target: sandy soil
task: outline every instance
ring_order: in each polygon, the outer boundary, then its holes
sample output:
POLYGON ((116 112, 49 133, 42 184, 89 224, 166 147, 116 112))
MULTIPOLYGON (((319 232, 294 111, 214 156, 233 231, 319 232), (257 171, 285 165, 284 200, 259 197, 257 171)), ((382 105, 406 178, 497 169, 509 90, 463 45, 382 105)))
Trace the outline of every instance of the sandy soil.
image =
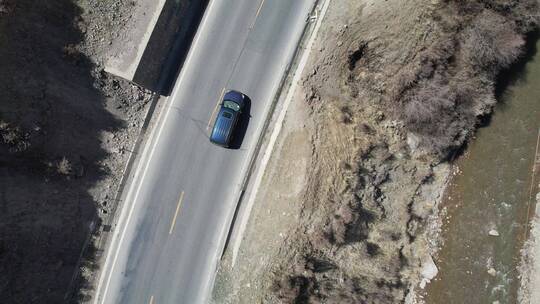
MULTIPOLYGON (((451 174, 451 165, 448 161, 473 132, 479 116, 488 114, 494 102, 493 85, 497 69, 478 68, 468 62, 465 33, 445 23, 461 24, 461 28, 476 27, 475 18, 492 12, 480 6, 477 15, 463 16, 456 13, 462 8, 437 2, 388 0, 384 1, 332 1, 299 88, 287 114, 281 134, 267 168, 244 235, 237 260, 233 266, 231 252, 227 253, 220 270, 213 300, 218 303, 412 303, 419 300, 414 290, 422 287, 438 273, 432 257, 438 247, 439 213, 437 206, 451 174), (455 108, 447 114, 441 112, 440 120, 412 119, 399 112, 410 111, 406 103, 420 98, 432 84, 443 92, 449 86, 463 87, 462 83, 472 83, 474 93, 452 98, 455 108), (450 46, 449 42, 466 45, 461 49, 450 46), (412 123, 420 123, 424 128, 420 129, 412 123)), ((508 35, 516 42, 507 48, 511 54, 522 45, 520 33, 526 30, 524 25, 508 35)), ((524 24, 535 18, 509 14, 506 20, 521 17, 524 24)), ((515 11, 525 10, 517 4, 515 11)))

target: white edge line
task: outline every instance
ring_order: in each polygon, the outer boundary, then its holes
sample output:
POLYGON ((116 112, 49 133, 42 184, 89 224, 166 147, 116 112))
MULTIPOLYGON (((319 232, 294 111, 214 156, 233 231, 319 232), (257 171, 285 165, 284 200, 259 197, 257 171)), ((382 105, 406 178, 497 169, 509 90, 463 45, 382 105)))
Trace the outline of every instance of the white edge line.
POLYGON ((293 84, 289 88, 282 108, 276 122, 267 146, 262 157, 259 168, 252 187, 253 192, 251 192, 246 205, 247 209, 246 215, 242 217, 239 227, 239 231, 237 235, 236 241, 233 245, 232 262, 232 268, 235 265, 242 240, 242 235, 244 234, 250 214, 267 166, 273 151, 274 146, 281 131, 286 113, 296 91, 299 82, 312 50, 312 48, 325 15, 331 0, 326 0, 323 6, 314 29, 306 46, 306 50, 303 55, 295 72, 291 83, 293 84))
MULTIPOLYGON (((129 200, 134 189, 133 184, 129 189, 125 201, 132 203, 126 218, 127 205, 122 209, 117 225, 125 221, 125 224, 121 226, 121 234, 119 231, 113 235, 102 270, 100 277, 94 298, 94 304, 100 303, 104 304, 112 276, 113 270, 116 264, 122 243, 129 223, 134 210, 141 186, 148 169, 150 161, 151 160, 168 116, 172 107, 168 106, 166 110, 163 120, 158 119, 161 124, 154 141, 145 165, 141 178, 139 178, 135 195, 133 200, 129 200), (108 272, 108 265, 112 256, 114 243, 118 243, 110 269, 112 270, 108 272), (107 278, 103 293, 103 298, 100 302, 101 289, 105 279, 105 273, 108 273, 107 278)), ((180 73, 175 90, 172 96, 168 98, 168 103, 174 100, 179 91, 180 85, 186 73, 187 68, 194 54, 193 50, 197 45, 202 33, 206 27, 206 23, 214 4, 217 2, 214 0, 210 0, 200 24, 199 30, 197 31, 183 68, 180 73)), ((142 163, 139 163, 134 178, 140 173, 142 163)), ((144 148, 143 155, 147 155, 150 144, 144 148)), ((149 138, 152 138, 156 129, 153 129, 152 134, 149 138)), ((140 159, 144 160, 145 158, 140 159)))

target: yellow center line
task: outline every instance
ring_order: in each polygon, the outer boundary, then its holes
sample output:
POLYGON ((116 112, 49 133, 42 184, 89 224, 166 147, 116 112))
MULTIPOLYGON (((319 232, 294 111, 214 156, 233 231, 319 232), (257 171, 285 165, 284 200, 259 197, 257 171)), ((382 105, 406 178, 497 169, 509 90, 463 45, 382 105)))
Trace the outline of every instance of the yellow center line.
POLYGON ((211 126, 213 119, 214 116, 218 107, 222 100, 224 95, 225 89, 226 88, 222 88, 222 90, 220 94, 220 96, 213 110, 207 125, 207 129, 209 129, 211 126))
POLYGON ((172 234, 175 224, 177 218, 182 202, 184 195, 184 191, 182 191, 180 197, 178 201, 176 210, 170 227, 169 234, 172 234))
POLYGON ((259 15, 263 5, 265 1, 266 0, 262 0, 259 5, 256 15, 254 20, 249 28, 251 29, 253 28, 256 21, 259 15))
POLYGON ((150 298, 149 304, 154 304, 154 297, 153 294, 150 298))

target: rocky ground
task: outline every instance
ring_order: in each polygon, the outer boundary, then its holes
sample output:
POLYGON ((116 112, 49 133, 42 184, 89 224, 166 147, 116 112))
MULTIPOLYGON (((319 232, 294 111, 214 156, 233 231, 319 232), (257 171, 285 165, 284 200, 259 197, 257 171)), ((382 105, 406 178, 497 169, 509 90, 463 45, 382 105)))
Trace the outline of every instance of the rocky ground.
POLYGON ((437 204, 451 174, 451 162, 496 101, 495 87, 497 73, 519 58, 526 34, 537 27, 538 7, 536 1, 366 1, 332 1, 298 91, 285 119, 284 126, 266 171, 235 264, 229 251, 221 268, 214 300, 218 303, 400 303, 417 301, 415 289, 423 287, 437 272, 431 256, 437 248, 437 233, 440 225, 437 204))
MULTIPOLYGON (((93 254, 89 233, 109 215, 131 149, 138 136, 152 96, 149 92, 124 80, 113 77, 103 72, 103 64, 113 40, 124 39, 123 33, 130 21, 130 11, 137 2, 120 0, 110 1, 70 0, 46 1, 14 0, 0 0, 0 176, 0 293, 1 303, 57 303, 74 302, 78 299, 76 288, 85 282, 78 269, 84 247, 88 256, 93 254)), ((84 260, 83 266, 93 267, 91 260, 84 260)))

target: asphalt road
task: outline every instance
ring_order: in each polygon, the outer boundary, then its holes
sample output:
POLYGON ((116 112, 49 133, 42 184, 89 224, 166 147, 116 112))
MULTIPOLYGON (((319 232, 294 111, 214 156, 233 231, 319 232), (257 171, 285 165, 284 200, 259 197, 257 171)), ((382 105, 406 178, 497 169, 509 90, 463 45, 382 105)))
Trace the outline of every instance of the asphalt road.
POLYGON ((127 189, 126 200, 108 250, 97 290, 96 303, 190 303, 208 303, 220 256, 251 157, 283 75, 293 56, 306 22, 315 0, 212 0, 208 7, 185 64, 158 125, 136 169, 136 174, 127 189), (208 137, 220 97, 227 88, 244 92, 251 100, 249 123, 239 149, 226 149, 210 144, 208 137))

